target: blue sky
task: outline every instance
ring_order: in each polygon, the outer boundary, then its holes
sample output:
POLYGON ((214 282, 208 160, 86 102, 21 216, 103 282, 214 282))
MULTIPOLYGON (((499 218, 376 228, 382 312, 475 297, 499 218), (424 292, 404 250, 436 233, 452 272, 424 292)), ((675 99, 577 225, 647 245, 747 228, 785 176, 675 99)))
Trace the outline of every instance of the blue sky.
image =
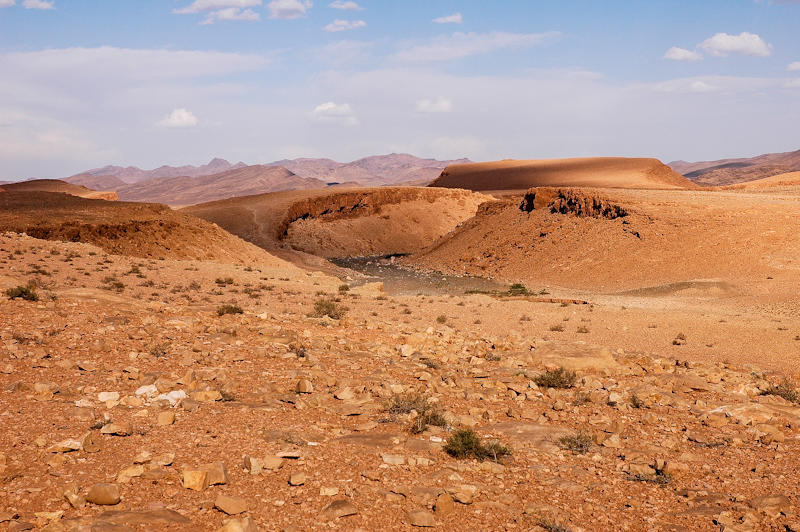
POLYGON ((87 168, 113 164, 153 167, 163 164, 199 164, 215 156, 255 163, 300 156, 351 160, 362 156, 399 151, 440 158, 470 157, 475 160, 603 155, 654 156, 666 161, 710 159, 798 149, 800 109, 800 0, 615 1, 255 0, 0 0, 0 95, 0 179, 65 176, 87 168))

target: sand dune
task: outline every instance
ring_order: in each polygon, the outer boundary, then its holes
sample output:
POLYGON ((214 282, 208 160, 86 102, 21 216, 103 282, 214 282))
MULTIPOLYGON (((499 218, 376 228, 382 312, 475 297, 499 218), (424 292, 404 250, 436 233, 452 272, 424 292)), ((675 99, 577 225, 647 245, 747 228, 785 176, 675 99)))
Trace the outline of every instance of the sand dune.
POLYGON ((9 192, 33 192, 35 191, 61 193, 84 198, 94 199, 117 200, 117 194, 112 191, 102 191, 92 190, 84 186, 77 185, 54 179, 39 179, 15 183, 4 184, 2 188, 9 192))
POLYGON ((323 257, 367 256, 417 252, 474 215, 479 204, 487 200, 487 196, 459 190, 405 187, 380 187, 382 188, 331 189, 283 192, 238 198, 198 205, 184 209, 184 211, 217 224, 229 231, 268 250, 297 250, 323 257))
POLYGON ((430 186, 486 191, 515 190, 523 191, 531 187, 542 186, 566 186, 643 189, 669 189, 694 188, 693 184, 656 159, 605 157, 592 158, 555 159, 549 160, 510 160, 452 165, 446 168, 430 186))

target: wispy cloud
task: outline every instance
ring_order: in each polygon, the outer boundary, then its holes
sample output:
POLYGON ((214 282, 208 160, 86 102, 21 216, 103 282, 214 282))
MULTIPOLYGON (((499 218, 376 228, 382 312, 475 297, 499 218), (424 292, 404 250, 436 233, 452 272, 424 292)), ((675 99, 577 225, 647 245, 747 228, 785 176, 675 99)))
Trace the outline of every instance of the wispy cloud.
POLYGON ((353 1, 347 0, 337 0, 328 5, 330 8, 342 10, 363 10, 363 8, 353 1))
POLYGON ((800 61, 796 61, 798 62, 793 62, 788 65, 787 68, 788 71, 800 71, 800 61))
POLYGON ((553 31, 553 32, 529 34, 520 34, 501 32, 479 33, 467 33, 457 32, 447 36, 440 36, 426 43, 413 45, 394 54, 393 58, 398 61, 405 62, 425 62, 453 60, 479 54, 487 53, 507 48, 522 48, 553 41, 559 37, 561 33, 553 31))
POLYGON ((662 56, 666 59, 677 61, 698 61, 702 59, 702 55, 697 52, 678 47, 672 47, 662 56))
POLYGON ((312 0, 273 0, 266 6, 270 13, 269 18, 276 19, 295 19, 305 17, 310 9, 314 6, 312 0))
POLYGON ((15 0, 0 0, 0 8, 2 8, 11 7, 15 5, 15 0))
POLYGON ((350 126, 357 125, 358 121, 350 105, 346 103, 339 104, 332 102, 326 102, 315 107, 311 115, 315 121, 329 123, 333 123, 350 126))
POLYGON ((337 32, 351 30, 367 26, 366 25, 366 22, 362 20, 358 20, 352 21, 336 19, 331 23, 325 26, 323 30, 330 32, 337 32))
POLYGON ((22 4, 26 9, 47 10, 55 9, 54 5, 54 1, 36 0, 24 0, 22 4))
POLYGON ((448 99, 443 97, 439 97, 434 100, 428 99, 424 99, 416 101, 416 111, 422 113, 448 113, 452 111, 452 102, 448 99))
POLYGON ((460 13, 455 13, 451 15, 445 16, 440 17, 433 19, 433 22, 441 24, 453 23, 458 24, 462 24, 463 20, 462 14, 460 13))

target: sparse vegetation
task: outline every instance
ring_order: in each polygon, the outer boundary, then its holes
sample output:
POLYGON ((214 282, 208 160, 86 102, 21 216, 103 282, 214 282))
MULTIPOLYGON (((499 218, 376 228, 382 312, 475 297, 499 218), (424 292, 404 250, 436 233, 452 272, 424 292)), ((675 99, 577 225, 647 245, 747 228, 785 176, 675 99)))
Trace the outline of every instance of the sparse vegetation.
POLYGON ((638 482, 642 482, 654 484, 663 486, 669 484, 672 480, 672 476, 669 474, 662 471, 657 471, 654 475, 632 474, 634 475, 628 474, 628 480, 638 482))
POLYGON ((526 295, 530 294, 528 290, 523 284, 519 283, 513 283, 509 288, 507 292, 510 296, 526 295))
POLYGON ((346 293, 346 292, 350 291, 350 286, 347 284, 341 284, 340 286, 339 284, 338 291, 341 293, 346 293))
POLYGON ((552 332, 562 332, 565 330, 564 326, 560 324, 558 324, 550 326, 549 330, 552 332))
POLYGON ((629 398, 629 403, 632 408, 639 409, 644 407, 644 402, 634 393, 632 393, 629 398))
POLYGON ((34 302, 39 301, 39 296, 33 287, 29 284, 25 286, 22 285, 15 287, 7 289, 5 293, 9 299, 22 299, 26 301, 30 301, 34 302))
POLYGON ((502 458, 511 455, 511 449, 495 441, 484 444, 472 429, 460 429, 452 433, 448 439, 443 449, 451 456, 458 458, 468 458, 472 457, 481 461, 488 459, 494 461, 498 461, 502 458))
POLYGON ((578 432, 577 434, 569 436, 564 436, 558 439, 556 443, 562 449, 570 451, 576 454, 586 454, 591 449, 593 442, 591 436, 582 432, 578 432))
POLYGON ((226 304, 219 307, 217 311, 218 316, 241 314, 244 312, 242 308, 237 305, 226 304))
POLYGON ((445 315, 438 315, 436 319, 437 323, 441 324, 445 324, 447 321, 447 316, 445 315))
POLYGON ((549 370, 536 376, 533 380, 536 385, 543 388, 548 388, 565 389, 574 387, 577 377, 576 373, 572 371, 569 371, 562 367, 560 367, 554 370, 549 370))
POLYGON ((550 519, 539 519, 536 524, 541 528, 547 532, 572 532, 567 526, 561 524, 554 520, 550 519))
POLYGON ((419 394, 399 394, 391 397, 387 402, 385 406, 387 412, 392 415, 408 414, 413 411, 422 412, 428 408, 426 396, 419 394))
POLYGON ((308 314, 312 317, 321 318, 327 316, 333 319, 341 319, 347 313, 347 308, 337 303, 335 300, 322 298, 315 301, 313 313, 308 314))
POLYGON ((394 416, 406 414, 410 414, 415 411, 418 415, 414 419, 411 426, 411 432, 415 434, 423 432, 429 426, 447 427, 447 423, 445 419, 435 406, 427 401, 427 397, 421 394, 400 394, 392 397, 388 400, 385 406, 386 412, 394 416))
POLYGON ((785 379, 777 385, 771 384, 769 388, 761 392, 761 395, 773 395, 781 397, 786 400, 793 403, 800 403, 800 393, 790 380, 785 379))
POLYGON ((214 281, 217 285, 222 286, 230 285, 234 283, 234 280, 230 277, 226 277, 228 278, 218 278, 214 281))

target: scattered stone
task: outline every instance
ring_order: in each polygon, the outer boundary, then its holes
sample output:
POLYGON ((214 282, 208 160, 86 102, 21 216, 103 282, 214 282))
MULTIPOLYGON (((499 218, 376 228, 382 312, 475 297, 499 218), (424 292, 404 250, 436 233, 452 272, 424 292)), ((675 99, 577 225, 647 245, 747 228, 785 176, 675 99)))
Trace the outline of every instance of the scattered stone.
POLYGON ((301 379, 297 382, 296 389, 297 393, 309 394, 313 393, 314 390, 312 382, 308 379, 301 379))
POLYGON ((306 480, 306 474, 303 472, 292 472, 289 479, 289 484, 292 486, 299 486, 304 484, 306 480))
POLYGON ((184 470, 182 473, 182 484, 184 488, 196 491, 203 491, 209 487, 209 476, 207 472, 203 470, 184 470))
POLYGON ((357 514, 358 512, 355 506, 347 499, 339 499, 332 502, 323 509, 321 513, 321 517, 326 520, 333 520, 357 514))
POLYGON ((235 515, 248 511, 248 505, 245 499, 238 497, 230 496, 222 494, 219 494, 216 499, 214 505, 217 509, 229 515, 235 515))
POLYGON ((412 526, 421 527, 436 527, 436 521, 434 515, 428 511, 421 509, 417 510, 413 510, 408 513, 408 518, 409 522, 412 526))
POLYGON ((159 413, 157 417, 157 421, 158 425, 162 426, 166 426, 171 425, 175 422, 176 417, 174 411, 164 411, 159 413))
POLYGON ((254 521, 251 518, 247 517, 240 519, 232 519, 226 520, 218 531, 219 532, 258 532, 258 528, 254 521))
POLYGON ((117 484, 105 483, 99 483, 90 487, 86 499, 90 503, 98 505, 117 505, 121 500, 121 496, 119 487, 117 484))

